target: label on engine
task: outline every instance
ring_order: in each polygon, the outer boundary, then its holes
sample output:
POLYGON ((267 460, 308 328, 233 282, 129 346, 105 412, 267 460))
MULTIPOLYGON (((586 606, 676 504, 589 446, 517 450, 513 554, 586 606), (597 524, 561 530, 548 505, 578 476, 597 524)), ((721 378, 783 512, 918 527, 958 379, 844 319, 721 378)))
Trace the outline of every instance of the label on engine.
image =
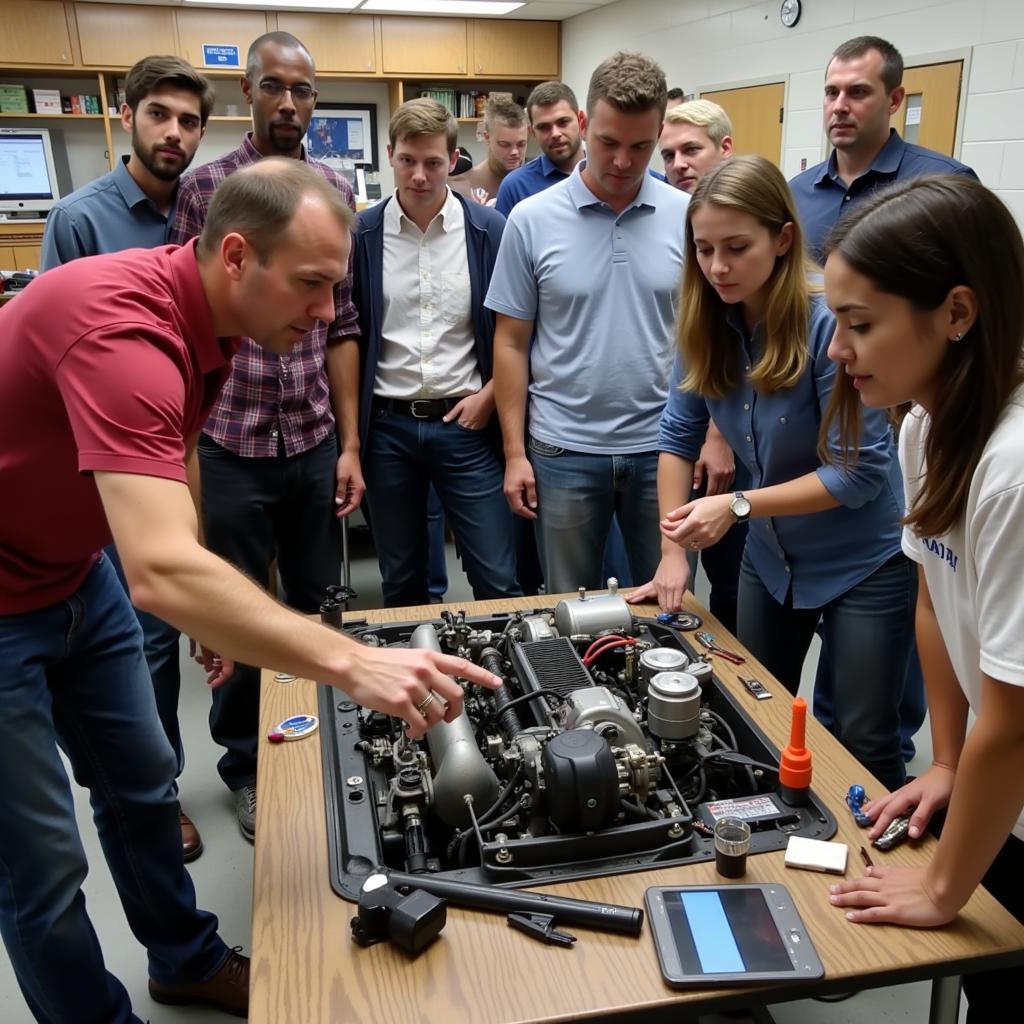
POLYGON ((746 821, 757 820, 769 820, 788 816, 791 812, 782 810, 769 794, 744 798, 731 799, 705 803, 700 806, 701 815, 708 826, 713 826, 716 821, 722 818, 735 818, 746 821))

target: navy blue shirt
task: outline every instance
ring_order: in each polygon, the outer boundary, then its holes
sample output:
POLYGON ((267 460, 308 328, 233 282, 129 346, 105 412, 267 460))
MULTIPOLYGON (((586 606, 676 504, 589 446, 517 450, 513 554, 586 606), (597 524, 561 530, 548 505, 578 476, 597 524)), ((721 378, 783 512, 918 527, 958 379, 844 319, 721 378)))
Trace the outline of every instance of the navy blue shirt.
POLYGON ((558 168, 546 155, 542 154, 505 176, 499 187, 495 207, 506 218, 513 207, 522 200, 546 189, 569 176, 570 172, 565 172, 558 168))
POLYGON ((789 183, 795 200, 805 235, 808 253, 816 260, 821 261, 823 247, 831 230, 841 217, 880 188, 893 182, 927 175, 958 174, 977 179, 975 172, 968 166, 937 152, 904 141, 895 130, 891 128, 889 139, 876 157, 870 168, 848 187, 838 174, 835 150, 827 160, 797 175, 789 183))
POLYGON ((862 407, 862 437, 857 462, 843 467, 837 431, 830 438, 830 447, 837 461, 823 465, 816 450, 822 414, 829 402, 837 366, 828 358, 827 349, 834 330, 834 319, 820 296, 813 296, 808 330, 809 360, 802 376, 793 387, 768 394, 756 391, 747 376, 764 351, 760 324, 748 338, 738 306, 729 307, 726 316, 742 371, 740 384, 720 400, 678 390, 683 376, 680 359, 676 358, 667 405, 661 419, 657 449, 695 462, 704 441, 710 416, 737 456, 750 472, 753 489, 782 484, 814 471, 839 506, 812 514, 750 519, 746 550, 759 577, 776 600, 783 603, 791 584, 794 608, 819 608, 848 591, 901 550, 901 518, 905 510, 902 478, 886 412, 862 407))
POLYGON ((116 252, 131 248, 154 248, 167 244, 168 228, 174 222, 175 203, 165 216, 143 191, 127 170, 127 157, 123 157, 114 170, 58 201, 47 216, 42 248, 41 267, 43 271, 81 257, 116 252))

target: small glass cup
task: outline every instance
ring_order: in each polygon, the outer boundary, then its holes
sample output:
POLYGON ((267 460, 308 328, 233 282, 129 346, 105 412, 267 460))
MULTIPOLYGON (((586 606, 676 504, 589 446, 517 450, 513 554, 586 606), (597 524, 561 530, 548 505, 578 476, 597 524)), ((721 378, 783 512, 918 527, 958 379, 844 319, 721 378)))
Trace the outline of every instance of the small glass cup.
POLYGON ((719 874, 727 878, 741 878, 745 873, 747 856, 749 851, 751 831, 748 823, 736 818, 722 818, 716 821, 714 828, 714 838, 716 862, 716 868, 719 874))

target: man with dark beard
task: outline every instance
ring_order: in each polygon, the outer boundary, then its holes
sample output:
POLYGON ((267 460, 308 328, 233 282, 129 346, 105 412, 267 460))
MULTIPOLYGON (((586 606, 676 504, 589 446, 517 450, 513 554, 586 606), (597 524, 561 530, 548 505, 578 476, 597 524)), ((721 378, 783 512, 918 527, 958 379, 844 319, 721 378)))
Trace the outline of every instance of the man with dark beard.
MULTIPOLYGON (((175 213, 179 178, 193 160, 203 134, 215 99, 211 83, 180 57, 151 55, 134 64, 126 78, 122 125, 131 135, 131 153, 114 170, 60 200, 47 217, 41 262, 44 271, 78 258, 137 248, 154 248, 166 244, 175 213)), ((161 723, 177 758, 176 778, 182 773, 184 754, 177 714, 180 686, 179 631, 151 614, 136 610, 144 639, 144 651, 161 723)), ((183 857, 187 863, 197 858, 204 847, 197 827, 179 807, 183 857)), ((105 551, 124 583, 118 555, 112 545, 105 551)))
POLYGON ((58 201, 47 218, 41 257, 43 271, 80 257, 165 244, 175 211, 179 178, 191 163, 203 135, 215 97, 210 82, 181 58, 170 56, 149 56, 137 62, 127 74, 121 119, 124 129, 131 134, 131 152, 114 170, 58 201))
MULTIPOLYGON (((351 300, 351 273, 334 287, 334 321, 317 320, 288 355, 275 355, 246 338, 232 364, 232 372, 204 427, 197 444, 202 488, 202 517, 206 546, 256 580, 266 584, 275 557, 283 601, 300 612, 317 612, 327 586, 340 581, 342 550, 338 515, 347 515, 357 504, 341 459, 331 397, 340 389, 342 339, 360 336, 357 314, 351 300)), ((316 104, 315 67, 308 49, 293 35, 281 31, 264 34, 250 45, 241 90, 252 111, 253 127, 236 150, 192 172, 183 180, 170 241, 183 244, 201 232, 216 188, 237 170, 274 155, 304 162, 336 188, 354 212, 355 204, 350 184, 329 166, 308 158, 303 142, 316 104)), ((217 767, 226 786, 233 792, 240 831, 250 841, 254 838, 259 697, 259 668, 239 665, 233 677, 213 691, 210 723, 213 740, 226 749, 217 767)))

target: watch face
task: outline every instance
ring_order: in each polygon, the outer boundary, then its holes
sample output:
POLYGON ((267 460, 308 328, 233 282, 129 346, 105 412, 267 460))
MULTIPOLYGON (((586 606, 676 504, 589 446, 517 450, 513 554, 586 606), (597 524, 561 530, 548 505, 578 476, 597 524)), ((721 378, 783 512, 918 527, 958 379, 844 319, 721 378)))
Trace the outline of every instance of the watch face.
POLYGON ((800 18, 801 10, 801 4, 800 0, 783 0, 780 12, 780 17, 782 24, 786 27, 794 27, 800 18))
POLYGON ((749 516, 751 509, 749 500, 744 495, 737 495, 733 500, 730 506, 732 513, 739 519, 743 519, 749 516))

